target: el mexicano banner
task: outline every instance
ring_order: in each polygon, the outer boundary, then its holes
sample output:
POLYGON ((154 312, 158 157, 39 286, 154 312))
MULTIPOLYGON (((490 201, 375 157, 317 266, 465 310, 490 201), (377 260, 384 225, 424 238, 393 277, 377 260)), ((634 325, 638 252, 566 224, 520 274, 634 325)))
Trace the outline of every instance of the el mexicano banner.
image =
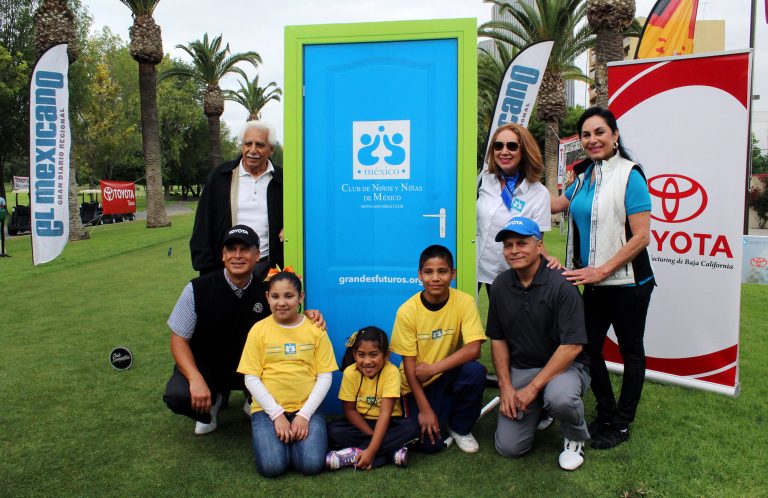
POLYGON ((34 265, 49 262, 62 253, 69 236, 68 186, 71 137, 68 109, 69 94, 68 87, 68 60, 66 44, 60 44, 51 48, 40 57, 32 74, 30 90, 30 187, 31 223, 34 265))

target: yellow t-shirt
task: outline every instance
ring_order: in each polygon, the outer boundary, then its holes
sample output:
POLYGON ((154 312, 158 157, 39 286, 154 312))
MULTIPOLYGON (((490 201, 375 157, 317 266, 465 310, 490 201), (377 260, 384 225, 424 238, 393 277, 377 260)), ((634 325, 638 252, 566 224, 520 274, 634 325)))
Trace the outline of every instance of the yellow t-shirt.
MULTIPOLYGON (((448 301, 442 309, 434 312, 427 309, 421 302, 420 292, 411 297, 398 309, 392 335, 390 349, 397 354, 416 357, 417 363, 434 363, 449 356, 466 344, 476 341, 485 341, 486 339, 474 298, 463 292, 451 287, 448 301)), ((411 392, 401 363, 400 369, 402 378, 401 392, 405 394, 411 392)), ((442 374, 438 374, 421 385, 425 386, 435 381, 442 374)))
POLYGON ((338 398, 343 401, 356 402, 356 410, 367 419, 377 419, 380 413, 382 398, 395 398, 392 416, 396 417, 403 416, 400 401, 400 390, 401 380, 399 371, 393 364, 387 361, 377 376, 372 379, 365 376, 358 370, 355 364, 348 366, 344 371, 338 398))
MULTIPOLYGON (((336 371, 338 369, 330 340, 327 333, 305 318, 300 325, 288 328, 277 323, 272 315, 254 324, 248 335, 237 371, 240 373, 258 376, 268 391, 287 412, 296 412, 303 406, 312 390, 318 374, 336 371)), ((262 407, 254 400, 252 404, 252 412, 263 411, 262 407)))

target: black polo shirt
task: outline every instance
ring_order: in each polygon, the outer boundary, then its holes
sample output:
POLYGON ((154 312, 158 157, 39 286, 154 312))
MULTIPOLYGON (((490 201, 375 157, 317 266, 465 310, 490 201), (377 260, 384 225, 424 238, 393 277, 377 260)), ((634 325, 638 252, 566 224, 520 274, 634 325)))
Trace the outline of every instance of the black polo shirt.
MULTIPOLYGON (((546 267, 546 260, 542 257, 540 266, 531 284, 526 289, 522 286, 514 270, 510 269, 498 275, 492 285, 486 331, 486 335, 493 340, 506 340, 509 348, 510 366, 517 368, 543 368, 560 344, 587 344, 587 340, 582 299, 576 287, 565 279, 559 270, 553 270, 546 267)), ((588 365, 588 358, 583 350, 575 361, 588 365)))

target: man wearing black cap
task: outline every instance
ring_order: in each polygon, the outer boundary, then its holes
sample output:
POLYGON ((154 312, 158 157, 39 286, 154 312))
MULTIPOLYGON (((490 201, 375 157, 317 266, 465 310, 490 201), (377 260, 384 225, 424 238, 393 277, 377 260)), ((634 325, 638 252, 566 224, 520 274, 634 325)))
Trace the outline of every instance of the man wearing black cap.
POLYGON ((519 457, 531 450, 541 409, 545 409, 560 423, 565 447, 559 457, 559 466, 566 470, 576 470, 584 461, 583 445, 589 434, 585 420, 582 398, 589 385, 587 362, 583 347, 587 342, 582 301, 577 289, 562 276, 559 270, 548 268, 542 253, 541 231, 535 221, 523 217, 515 217, 496 235, 496 242, 503 242, 503 252, 510 269, 498 275, 491 286, 486 334, 492 341, 492 357, 498 378, 501 402, 495 438, 496 449, 502 456, 519 457))
POLYGON ((270 314, 262 282, 252 274, 259 259, 259 238, 253 229, 245 225, 236 225, 227 231, 222 241, 222 258, 224 269, 195 278, 185 287, 167 323, 171 329, 171 350, 176 364, 163 398, 168 407, 175 413, 187 416, 196 420, 195 434, 204 435, 217 428, 217 415, 226 394, 231 390, 245 390, 243 376, 236 371, 248 333, 253 324, 270 314))

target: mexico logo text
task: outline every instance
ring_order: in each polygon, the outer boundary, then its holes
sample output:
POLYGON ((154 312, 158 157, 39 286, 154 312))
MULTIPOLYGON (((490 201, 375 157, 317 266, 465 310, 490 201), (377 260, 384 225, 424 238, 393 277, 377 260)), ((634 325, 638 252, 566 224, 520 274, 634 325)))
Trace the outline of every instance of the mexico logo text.
POLYGON ((376 179, 410 179, 410 120, 400 120, 398 121, 356 121, 352 122, 353 130, 352 158, 353 170, 353 179, 357 180, 376 179))

